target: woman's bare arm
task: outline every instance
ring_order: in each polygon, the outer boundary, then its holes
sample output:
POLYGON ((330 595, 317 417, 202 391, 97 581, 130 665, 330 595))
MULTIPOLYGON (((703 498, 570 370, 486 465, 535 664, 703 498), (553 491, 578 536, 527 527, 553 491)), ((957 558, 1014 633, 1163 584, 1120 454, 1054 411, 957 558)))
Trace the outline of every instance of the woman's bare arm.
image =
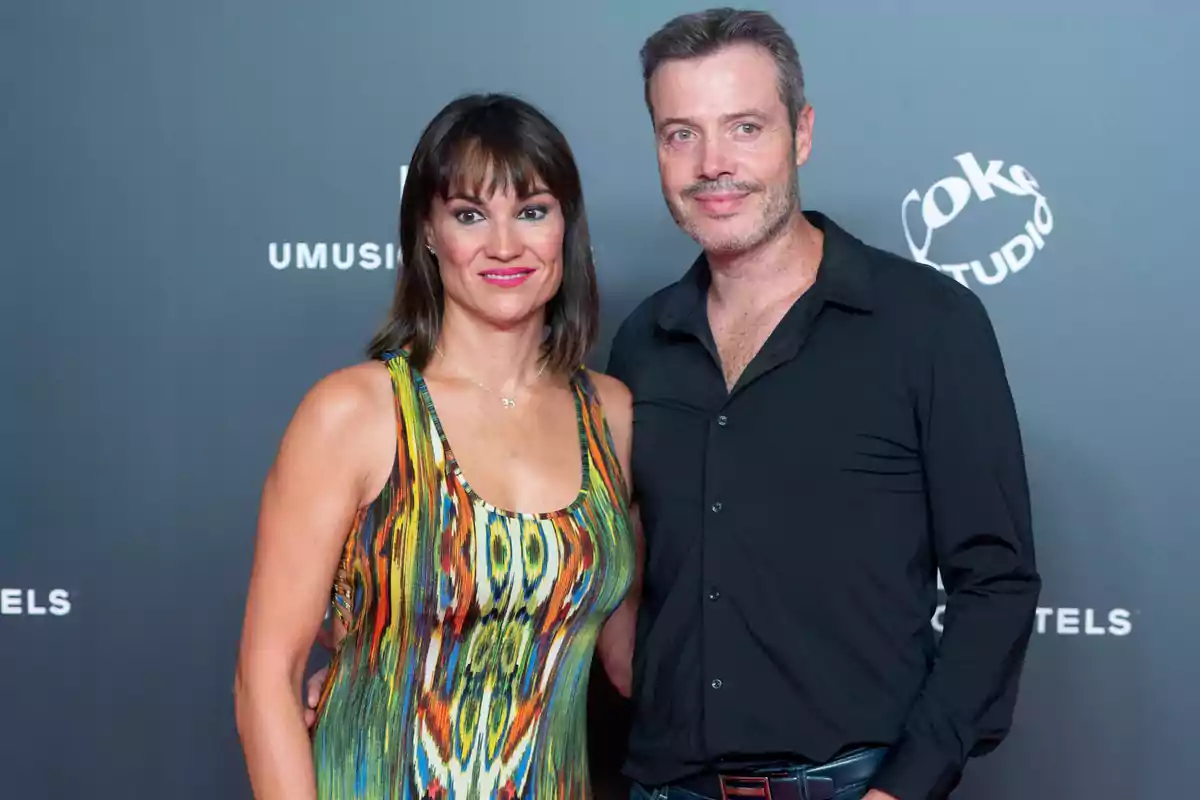
POLYGON ((315 800, 317 795, 311 747, 301 694, 302 671, 330 600, 331 588, 342 549, 357 510, 374 496, 382 462, 390 465, 391 455, 380 443, 394 443, 394 417, 382 394, 390 391, 385 370, 375 363, 336 372, 313 387, 301 403, 286 432, 264 486, 235 683, 236 718, 254 794, 258 800, 315 800))
MULTIPOLYGON (((597 643, 597 651, 607 676, 617 690, 627 698, 632 693, 632 663, 638 608, 640 601, 644 554, 644 545, 639 516, 635 505, 630 510, 630 529, 634 537, 635 553, 633 578, 626 597, 605 623, 597 643)), ((632 400, 630 392, 624 384, 612 377, 594 374, 595 383, 599 391, 618 458, 625 475, 630 496, 633 492, 630 468, 632 433, 632 400)))

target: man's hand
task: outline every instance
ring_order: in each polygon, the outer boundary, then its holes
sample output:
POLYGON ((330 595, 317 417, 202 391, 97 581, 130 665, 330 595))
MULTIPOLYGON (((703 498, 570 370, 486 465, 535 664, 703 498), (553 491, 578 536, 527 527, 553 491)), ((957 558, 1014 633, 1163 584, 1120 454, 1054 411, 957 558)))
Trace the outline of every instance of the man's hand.
POLYGON ((310 677, 306 684, 306 706, 304 714, 306 726, 311 730, 316 720, 316 707, 319 701, 322 689, 329 670, 328 665, 319 670, 310 677))
MULTIPOLYGON (((330 668, 326 666, 314 673, 305 684, 306 688, 305 707, 304 715, 306 726, 311 730, 316 720, 316 707, 319 702, 323 686, 330 668)), ((316 644, 331 652, 335 650, 345 634, 343 627, 335 620, 334 624, 328 628, 323 627, 318 630, 316 638, 316 644)))
POLYGON ((864 796, 863 800, 899 800, 893 796, 882 791, 873 789, 864 796))

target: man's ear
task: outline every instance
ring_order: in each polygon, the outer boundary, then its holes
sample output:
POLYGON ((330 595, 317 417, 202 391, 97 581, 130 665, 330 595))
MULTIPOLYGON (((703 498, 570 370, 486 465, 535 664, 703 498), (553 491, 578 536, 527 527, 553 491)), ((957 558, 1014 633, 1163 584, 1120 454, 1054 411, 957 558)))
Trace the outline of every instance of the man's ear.
POLYGON ((807 104, 799 113, 796 127, 795 138, 796 166, 800 167, 807 161, 812 148, 813 125, 815 113, 811 104, 807 104))

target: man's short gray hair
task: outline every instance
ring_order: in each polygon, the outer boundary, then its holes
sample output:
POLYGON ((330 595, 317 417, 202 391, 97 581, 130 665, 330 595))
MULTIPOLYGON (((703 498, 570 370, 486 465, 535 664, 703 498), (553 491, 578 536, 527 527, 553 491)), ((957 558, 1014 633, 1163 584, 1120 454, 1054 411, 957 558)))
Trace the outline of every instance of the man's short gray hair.
POLYGON ((646 40, 640 52, 644 82, 645 99, 649 111, 653 114, 649 88, 651 77, 664 61, 702 57, 734 44, 749 43, 763 47, 773 56, 777 67, 780 97, 786 107, 792 130, 796 129, 800 113, 806 105, 803 72, 795 44, 784 28, 767 12, 727 8, 716 8, 679 16, 668 22, 646 40))

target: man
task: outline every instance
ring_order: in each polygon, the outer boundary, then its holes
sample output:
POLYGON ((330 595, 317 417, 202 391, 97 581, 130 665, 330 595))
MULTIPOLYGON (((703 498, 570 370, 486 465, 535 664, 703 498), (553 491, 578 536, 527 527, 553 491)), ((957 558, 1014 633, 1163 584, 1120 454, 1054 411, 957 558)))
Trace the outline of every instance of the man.
POLYGON ((704 250, 685 277, 644 301, 625 321, 614 339, 609 372, 631 387, 635 412, 632 470, 647 552, 634 659, 633 721, 626 767, 635 798, 918 799, 946 797, 959 782, 966 759, 993 750, 1008 730, 1039 592, 1021 439, 1002 360, 987 314, 975 296, 945 275, 865 245, 821 213, 801 212, 796 170, 810 156, 814 121, 794 43, 774 19, 763 13, 718 9, 677 17, 649 38, 642 51, 646 101, 654 127, 663 194, 675 220, 704 250), (939 567, 948 596, 940 645, 931 628, 939 567))

